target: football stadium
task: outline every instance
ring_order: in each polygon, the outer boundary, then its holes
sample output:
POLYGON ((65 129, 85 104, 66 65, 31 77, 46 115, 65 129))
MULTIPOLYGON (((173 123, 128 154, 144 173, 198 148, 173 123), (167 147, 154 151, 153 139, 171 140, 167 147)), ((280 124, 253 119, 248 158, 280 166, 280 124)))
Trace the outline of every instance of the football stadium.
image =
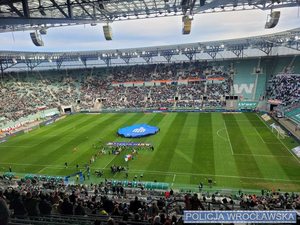
POLYGON ((218 0, 183 1, 163 0, 38 0, 0 0, 0 220, 0 225, 42 224, 59 225, 71 224, 76 225, 104 224, 115 225, 178 225, 188 223, 228 223, 232 224, 247 223, 300 223, 300 38, 299 1, 293 0, 270 1, 218 0), (214 14, 223 19, 225 24, 230 14, 236 16, 215 35, 209 25, 205 26, 207 39, 199 41, 199 16, 207 18, 207 24, 214 14), (158 27, 171 18, 182 23, 180 32, 173 40, 167 33, 150 35, 153 24, 158 27), (263 27, 259 32, 236 25, 238 14, 242 24, 246 16, 262 13, 267 16, 267 20, 256 22, 255 18, 248 23, 263 27), (92 35, 96 28, 103 32, 101 45, 94 44, 91 36, 90 46, 77 42, 82 35, 92 35), (147 27, 150 31, 131 41, 114 28, 130 33, 134 26, 147 27), (156 37, 162 40, 168 36, 167 44, 157 44, 156 37), (225 29, 234 29, 238 31, 221 36, 225 29), (63 36, 66 31, 80 33, 63 36), (123 24, 123 29, 113 24, 123 24), (51 36, 53 30, 59 31, 51 36))

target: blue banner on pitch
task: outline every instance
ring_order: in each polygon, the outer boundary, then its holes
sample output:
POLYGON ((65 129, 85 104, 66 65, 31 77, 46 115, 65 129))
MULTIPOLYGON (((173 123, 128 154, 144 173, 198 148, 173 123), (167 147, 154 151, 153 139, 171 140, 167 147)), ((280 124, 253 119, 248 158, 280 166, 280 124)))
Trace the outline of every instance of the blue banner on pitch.
POLYGON ((296 223, 297 218, 296 217, 296 211, 184 211, 184 222, 187 223, 296 223))
POLYGON ((118 134, 122 136, 122 137, 131 138, 138 138, 155 134, 159 131, 159 128, 154 126, 151 126, 147 124, 137 124, 130 126, 118 129, 118 134))

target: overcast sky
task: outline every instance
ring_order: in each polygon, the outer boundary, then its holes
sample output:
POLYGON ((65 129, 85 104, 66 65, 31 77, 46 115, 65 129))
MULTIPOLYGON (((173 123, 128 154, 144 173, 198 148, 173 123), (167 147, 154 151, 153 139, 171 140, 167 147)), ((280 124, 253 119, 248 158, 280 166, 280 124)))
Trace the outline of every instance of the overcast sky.
POLYGON ((220 13, 196 15, 192 23, 192 30, 190 35, 182 35, 182 26, 181 17, 177 16, 129 21, 123 21, 115 22, 111 24, 113 31, 113 41, 105 41, 102 29, 102 24, 93 27, 89 25, 58 28, 49 29, 47 35, 43 37, 45 47, 37 47, 32 44, 28 31, 24 32, 4 33, 0 33, 0 50, 33 51, 67 51, 90 50, 116 49, 155 46, 217 40, 228 39, 266 34, 283 31, 295 28, 300 27, 299 8, 295 8, 281 9, 281 17, 278 25, 272 29, 265 30, 264 27, 269 11, 264 11, 258 10, 220 13))

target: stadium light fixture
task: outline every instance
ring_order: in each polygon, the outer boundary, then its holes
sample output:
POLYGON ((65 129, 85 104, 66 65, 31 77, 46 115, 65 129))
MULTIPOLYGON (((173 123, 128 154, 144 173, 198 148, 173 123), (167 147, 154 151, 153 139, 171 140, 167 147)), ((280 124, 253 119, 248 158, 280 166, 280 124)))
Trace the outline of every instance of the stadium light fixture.
POLYGON ((44 43, 42 39, 40 34, 36 31, 35 32, 31 32, 30 35, 32 41, 34 45, 39 46, 44 46, 44 43))
POLYGON ((191 28, 193 17, 188 15, 186 15, 182 17, 183 26, 182 33, 183 35, 190 34, 191 30, 191 28))
POLYGON ((278 24, 280 16, 280 11, 272 11, 271 9, 271 13, 268 16, 265 26, 265 29, 269 29, 273 28, 278 24))
POLYGON ((110 25, 108 24, 106 25, 104 25, 103 28, 104 36, 107 41, 112 40, 112 29, 110 25))

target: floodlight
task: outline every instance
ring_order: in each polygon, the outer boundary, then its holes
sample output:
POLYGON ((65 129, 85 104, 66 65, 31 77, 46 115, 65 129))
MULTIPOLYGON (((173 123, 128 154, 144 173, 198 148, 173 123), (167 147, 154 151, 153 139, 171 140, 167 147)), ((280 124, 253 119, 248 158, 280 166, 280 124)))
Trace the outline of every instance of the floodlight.
POLYGON ((31 32, 30 35, 31 38, 33 43, 35 44, 33 45, 40 46, 44 46, 44 43, 42 39, 40 34, 36 31, 35 32, 31 32))
POLYGON ((183 27, 182 34, 187 35, 185 34, 190 34, 192 21, 193 18, 190 16, 186 16, 188 15, 182 17, 183 24, 183 27))
POLYGON ((269 17, 266 22, 265 27, 267 29, 273 28, 278 24, 280 16, 280 11, 272 11, 270 15, 269 16, 269 17))
POLYGON ((112 40, 112 30, 111 25, 110 27, 107 23, 107 25, 104 25, 103 28, 104 35, 106 40, 112 40))

